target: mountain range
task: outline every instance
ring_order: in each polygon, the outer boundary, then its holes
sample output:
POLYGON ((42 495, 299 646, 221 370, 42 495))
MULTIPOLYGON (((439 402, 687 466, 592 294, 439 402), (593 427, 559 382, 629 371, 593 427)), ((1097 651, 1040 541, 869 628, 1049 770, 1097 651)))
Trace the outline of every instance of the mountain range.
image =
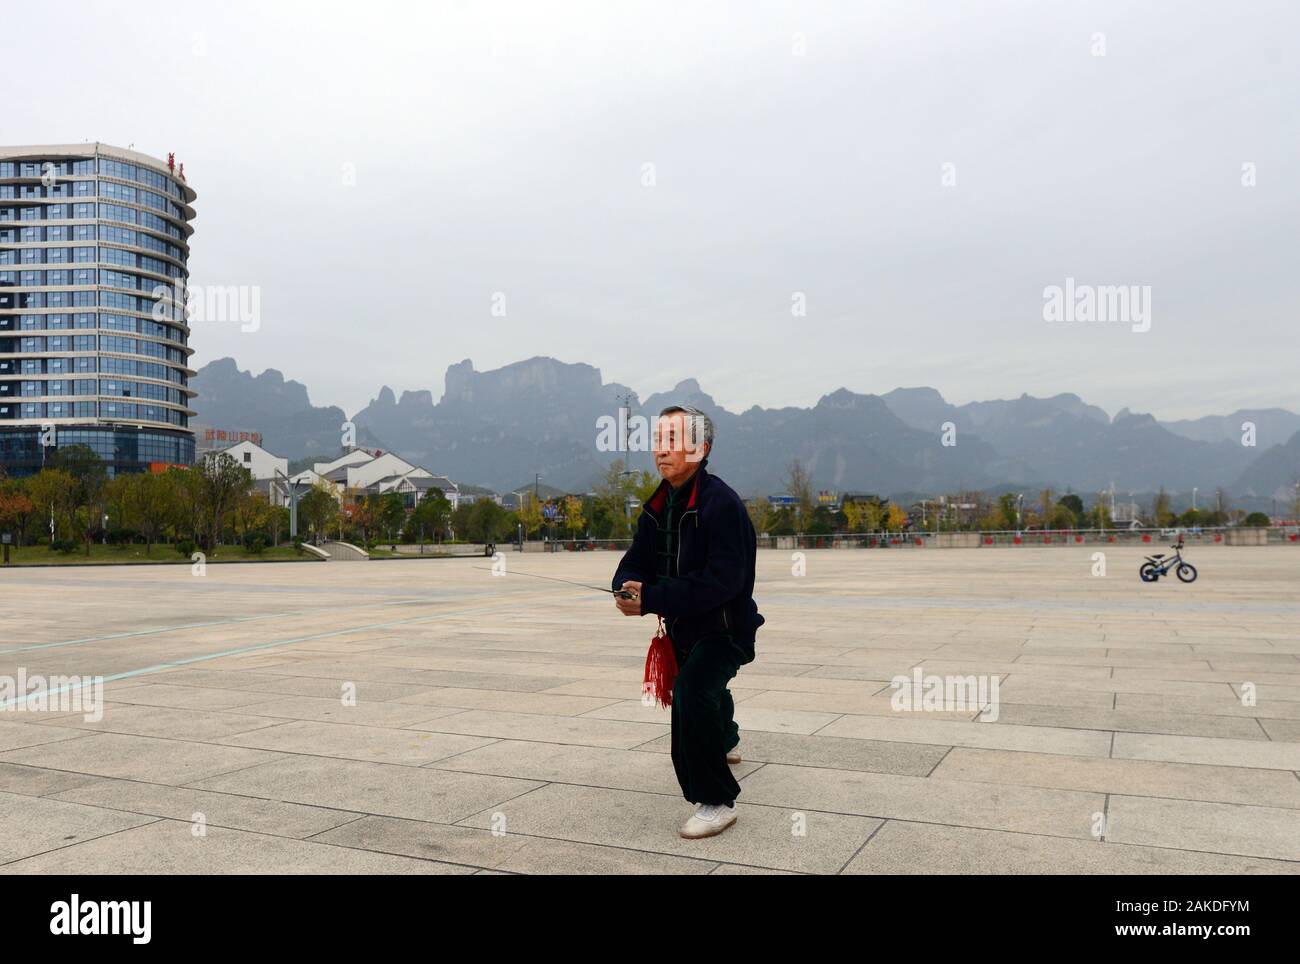
MULTIPOLYGON (((394 392, 387 386, 352 418, 357 444, 390 450, 443 476, 503 492, 533 486, 536 472, 548 486, 586 492, 622 452, 597 450, 598 419, 615 417, 626 399, 633 415, 652 416, 669 403, 692 403, 712 415, 717 436, 709 466, 746 496, 782 492, 790 460, 800 458, 817 488, 895 495, 927 495, 966 489, 1035 491, 1044 487, 1090 494, 1113 487, 1120 498, 1161 488, 1187 496, 1195 485, 1207 500, 1217 486, 1247 502, 1290 501, 1300 478, 1300 415, 1281 408, 1239 410, 1230 414, 1167 422, 1124 409, 1113 416, 1073 394, 951 404, 933 387, 899 388, 880 395, 836 389, 809 408, 750 408, 737 414, 720 407, 693 378, 642 399, 626 385, 604 382, 594 366, 536 357, 480 373, 468 359, 447 368, 444 394, 436 403, 430 390, 394 392), (1243 423, 1254 423, 1253 440, 1244 433, 1243 423)), ((271 368, 256 376, 224 357, 206 364, 191 381, 198 424, 260 431, 266 449, 291 459, 339 454, 345 412, 337 406, 313 406, 307 388, 271 368)), ((651 468, 648 453, 632 452, 633 468, 651 468)))

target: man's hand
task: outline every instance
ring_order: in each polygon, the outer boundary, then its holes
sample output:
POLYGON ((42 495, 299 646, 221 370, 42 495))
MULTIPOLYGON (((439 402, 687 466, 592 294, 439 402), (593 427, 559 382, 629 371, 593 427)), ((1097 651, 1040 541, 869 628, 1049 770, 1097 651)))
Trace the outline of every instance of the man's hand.
POLYGON ((641 601, 642 582, 633 581, 625 581, 620 589, 633 593, 633 598, 629 599, 618 596, 613 596, 617 609, 626 616, 642 616, 641 601))

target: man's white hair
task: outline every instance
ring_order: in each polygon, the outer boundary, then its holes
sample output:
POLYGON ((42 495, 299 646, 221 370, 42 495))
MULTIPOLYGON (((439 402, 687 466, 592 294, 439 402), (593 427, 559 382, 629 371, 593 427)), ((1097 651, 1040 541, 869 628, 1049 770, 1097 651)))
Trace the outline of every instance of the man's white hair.
POLYGON ((694 445, 707 443, 709 447, 709 454, 712 455, 715 430, 712 420, 705 412, 694 406, 673 404, 663 409, 659 414, 659 418, 676 413, 680 413, 684 415, 686 441, 694 445))

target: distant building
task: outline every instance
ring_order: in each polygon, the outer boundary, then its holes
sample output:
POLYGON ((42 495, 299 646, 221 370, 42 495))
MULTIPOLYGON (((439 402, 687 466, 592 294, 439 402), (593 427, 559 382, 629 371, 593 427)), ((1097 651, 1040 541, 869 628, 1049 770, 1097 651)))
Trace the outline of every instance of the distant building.
POLYGON ((425 468, 410 463, 393 453, 356 448, 331 461, 315 463, 312 470, 295 475, 294 481, 311 484, 322 481, 333 486, 337 497, 342 498, 345 492, 351 491, 367 495, 382 495, 392 493, 402 495, 407 506, 412 509, 431 491, 439 491, 455 509, 459 503, 459 490, 455 483, 445 476, 437 476, 425 468))
POLYGON ((1138 504, 1134 502, 1115 504, 1112 513, 1112 522, 1116 528, 1127 527, 1141 527, 1138 504))
POLYGON ((198 423, 192 423, 196 440, 196 459, 210 452, 223 451, 239 442, 250 441, 259 446, 263 445, 263 437, 260 432, 247 430, 246 428, 217 427, 198 423))
POLYGON ((483 500, 490 500, 499 505, 503 505, 503 496, 487 487, 463 484, 458 486, 459 504, 464 505, 471 504, 483 500))
POLYGON ((286 485, 283 480, 288 476, 288 459, 274 455, 252 441, 242 441, 235 445, 219 451, 230 456, 240 465, 251 472, 256 483, 256 488, 265 494, 272 505, 283 506, 288 504, 288 494, 286 485))
POLYGON ((838 511, 841 506, 840 497, 834 492, 830 490, 820 490, 816 497, 816 506, 819 508, 827 508, 833 511, 838 511))
POLYGON ((184 297, 187 287, 195 193, 173 164, 128 149, 88 144, 0 147, 0 466, 15 477, 39 472, 47 452, 70 445, 86 445, 102 459, 108 475, 193 463, 195 454, 189 339, 184 297))

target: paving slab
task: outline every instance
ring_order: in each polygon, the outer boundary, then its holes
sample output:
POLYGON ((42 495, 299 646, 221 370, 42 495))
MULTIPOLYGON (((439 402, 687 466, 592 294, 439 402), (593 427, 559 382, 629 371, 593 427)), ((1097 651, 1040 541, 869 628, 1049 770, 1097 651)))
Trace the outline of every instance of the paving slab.
POLYGON ((284 755, 256 750, 179 740, 171 740, 112 733, 89 733, 77 739, 0 753, 0 761, 101 776, 119 777, 174 785, 279 759, 284 755))
MULTIPOLYGON (((718 836, 695 840, 680 839, 676 831, 692 810, 680 797, 552 784, 498 807, 506 832, 647 850, 701 859, 815 873, 839 873, 880 822, 846 814, 807 814, 802 827, 796 814, 782 808, 738 804, 737 823, 718 836), (584 816, 574 820, 575 812, 584 816)), ((461 825, 490 828, 493 815, 485 812, 463 821, 461 825)))
POLYGON ((1200 874, 1300 874, 1300 863, 1253 859, 1164 848, 1062 838, 891 820, 887 822, 845 869, 845 874, 1037 874, 1060 875, 1088 874, 1165 875, 1200 874))
MULTIPOLYGON (((106 675, 104 719, 95 724, 67 707, 40 714, 0 713, 0 843, 8 872, 635 873, 1295 873, 1300 832, 1300 554, 1285 548, 1223 547, 1203 549, 1202 580, 1171 594, 1136 580, 1140 548, 1112 548, 1110 578, 1089 578, 1091 547, 1044 550, 807 551, 806 575, 792 577, 787 552, 760 551, 755 595, 766 618, 754 660, 731 681, 741 733, 740 822, 714 841, 683 841, 676 831, 689 812, 671 769, 669 712, 642 704, 640 679, 653 620, 617 617, 607 597, 561 586, 490 578, 470 558, 345 565, 265 564, 215 567, 201 580, 186 567, 0 570, 0 595, 6 606, 0 673, 106 675), (998 721, 982 722, 968 706, 901 713, 892 709, 890 681, 918 667, 926 674, 999 676, 998 721)), ((607 581, 617 553, 554 553, 522 561, 527 570, 598 586, 607 581)))
POLYGON ((450 823, 539 787, 539 782, 417 767, 308 756, 292 756, 272 764, 252 767, 192 783, 192 787, 313 806, 437 822, 450 823))
POLYGON ((7 863, 25 857, 75 845, 93 839, 152 822, 155 818, 44 798, 0 792, 0 863, 7 863))
POLYGON ((1100 759, 1032 753, 964 748, 954 748, 933 771, 934 777, 1134 795, 1273 806, 1300 809, 1300 781, 1287 771, 1121 759, 1100 759))
POLYGON ((1106 835, 1108 840, 1123 842, 1187 848, 1189 834, 1198 842, 1198 849, 1222 853, 1300 861, 1300 810, 1143 797, 1113 796, 1110 801, 1106 835))
POLYGON ((88 861, 103 872, 133 875, 292 874, 470 874, 478 868, 386 854, 211 826, 203 836, 195 836, 189 823, 161 820, 144 827, 101 837, 75 848, 65 848, 5 865, 2 871, 13 874, 85 874, 88 861))
POLYGON ((1095 815, 1106 812, 1104 794, 865 772, 769 764, 741 780, 743 801, 792 808, 802 806, 822 811, 1090 839, 1095 815))

